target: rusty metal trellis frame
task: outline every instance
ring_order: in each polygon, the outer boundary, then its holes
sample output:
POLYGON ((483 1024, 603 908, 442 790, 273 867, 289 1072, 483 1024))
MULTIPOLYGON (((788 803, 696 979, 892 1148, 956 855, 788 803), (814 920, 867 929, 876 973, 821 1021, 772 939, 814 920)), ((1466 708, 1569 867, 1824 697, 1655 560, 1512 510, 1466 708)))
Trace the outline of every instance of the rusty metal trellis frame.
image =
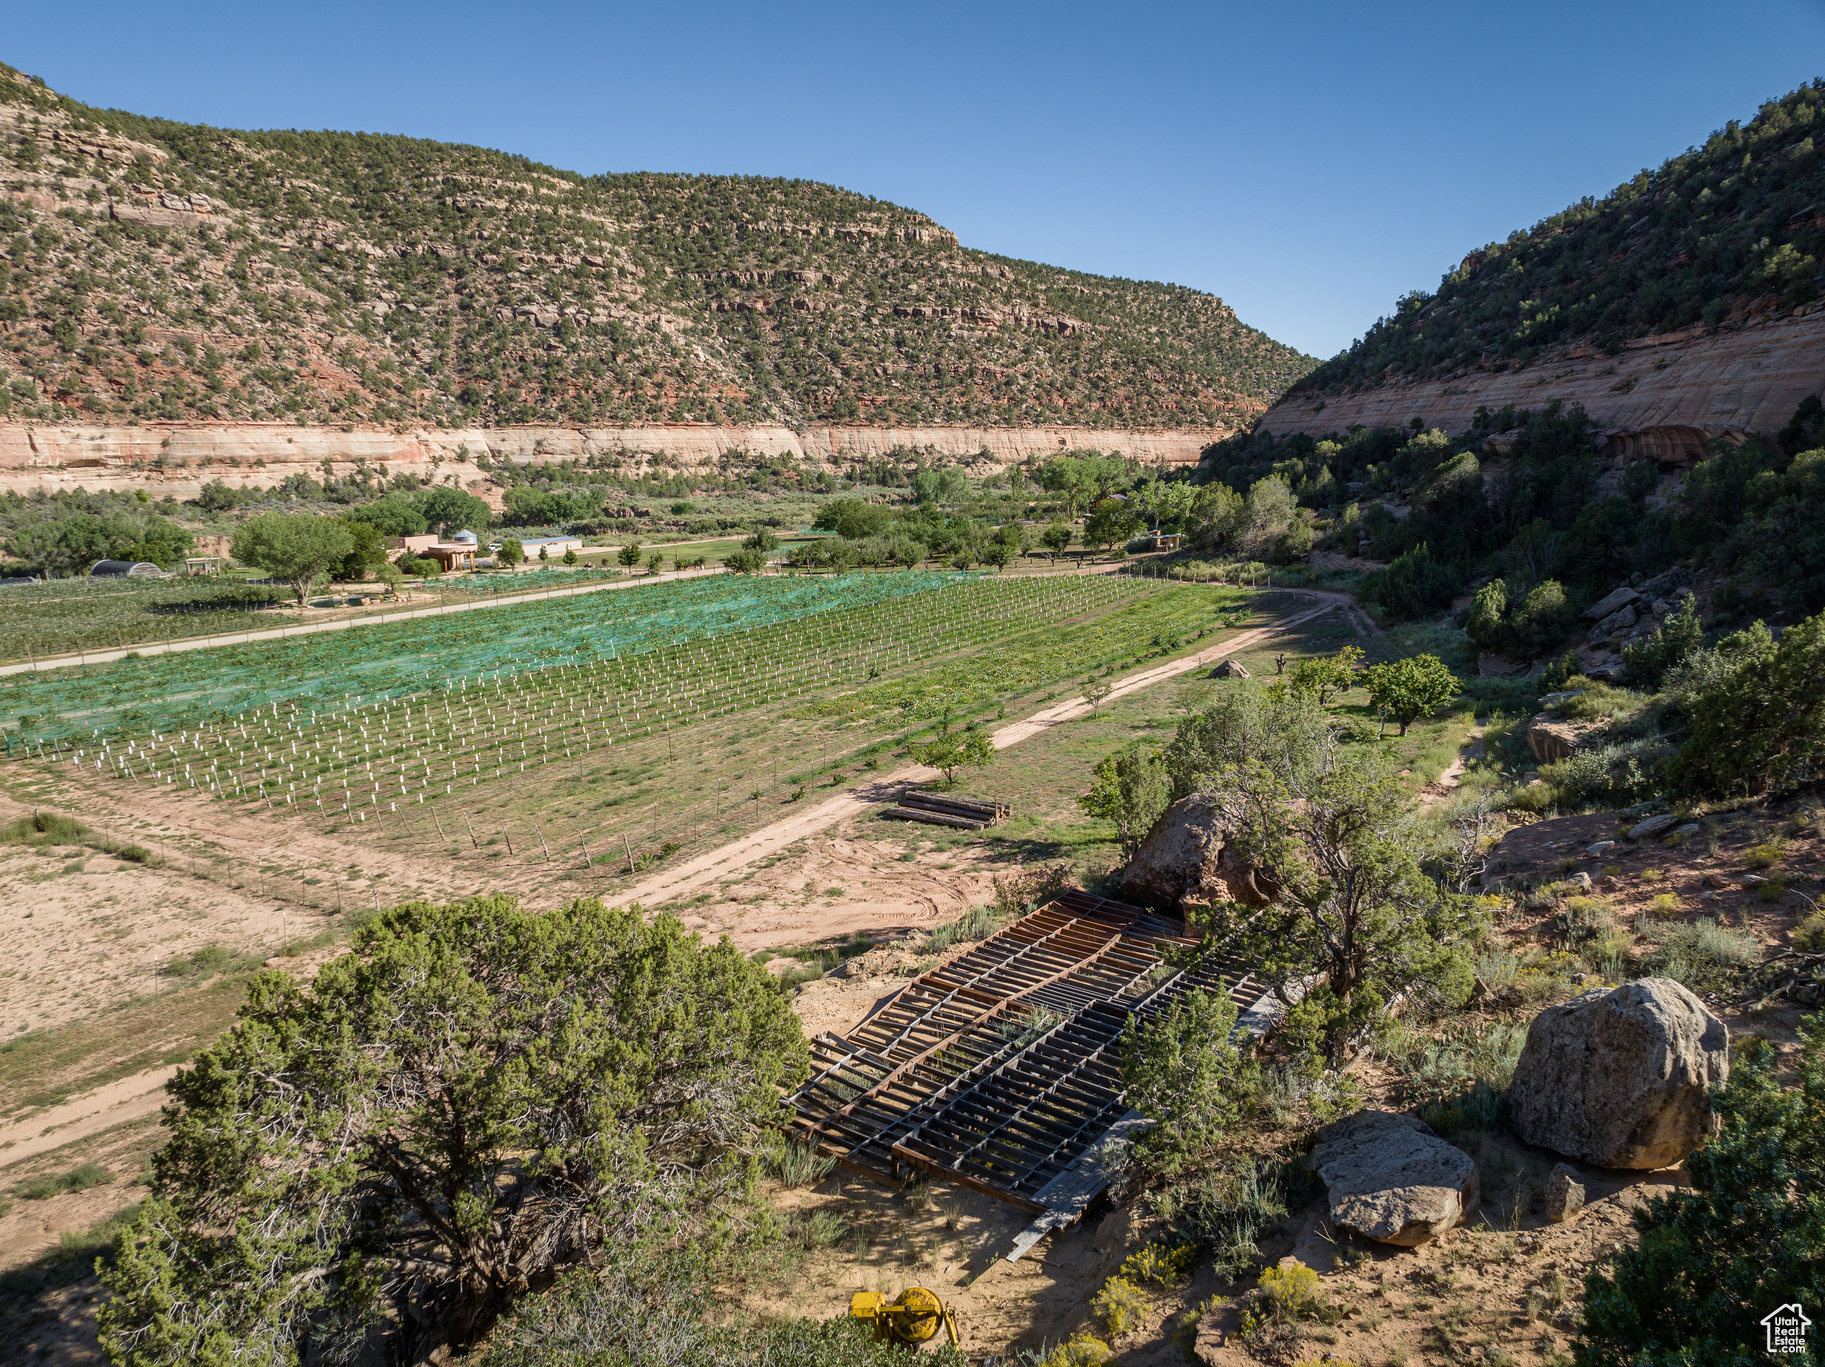
POLYGON ((1167 951, 1196 949, 1179 925, 1137 908, 1074 889, 913 983, 846 1036, 823 1035, 812 1042, 814 1076, 791 1098, 797 1134, 852 1170, 894 1183, 917 1171, 929 1172, 1039 1215, 1051 1228, 1077 1217, 1109 1178, 1096 1147, 1108 1136, 1132 1131, 1136 1120, 1121 1097, 1118 1043, 1131 1015, 1153 1016, 1192 989, 1226 992, 1243 1012, 1258 1005, 1266 989, 1236 960, 1208 954, 1185 969, 1166 964, 1167 951))

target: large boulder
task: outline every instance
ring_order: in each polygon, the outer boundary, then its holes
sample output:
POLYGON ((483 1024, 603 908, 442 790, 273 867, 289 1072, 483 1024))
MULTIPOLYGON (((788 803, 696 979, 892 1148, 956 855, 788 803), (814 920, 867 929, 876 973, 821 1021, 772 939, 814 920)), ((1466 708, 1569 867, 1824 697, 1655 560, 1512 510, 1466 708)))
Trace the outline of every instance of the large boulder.
POLYGON ((1530 750, 1536 760, 1546 763, 1569 757, 1576 748, 1579 737, 1578 729, 1570 723, 1541 714, 1531 720, 1524 734, 1530 750))
POLYGON ((1586 621, 1598 622, 1623 609, 1640 601, 1642 596, 1636 589, 1626 586, 1621 586, 1588 607, 1581 614, 1586 621))
POLYGON ((1703 1141, 1713 1125, 1707 1092, 1728 1078, 1728 1028, 1680 983, 1666 978, 1648 978, 1609 989, 1597 989, 1541 1012, 1532 1023, 1507 1096, 1512 1128, 1525 1141, 1604 1168, 1653 1169, 1679 1162, 1703 1141))
POLYGON ((1230 900, 1252 905, 1266 904, 1277 890, 1263 872, 1251 866, 1227 845, 1228 829, 1214 801, 1195 793, 1173 803, 1154 824, 1121 877, 1120 889, 1123 899, 1134 904, 1176 912, 1187 902, 1230 900))
POLYGON ((1380 1242, 1410 1247, 1432 1240, 1465 1218, 1478 1204, 1479 1180, 1474 1162, 1462 1151, 1439 1138, 1426 1124, 1410 1116, 1378 1111, 1362 1111, 1325 1127, 1313 1152, 1311 1162, 1326 1185, 1333 1223, 1380 1242))

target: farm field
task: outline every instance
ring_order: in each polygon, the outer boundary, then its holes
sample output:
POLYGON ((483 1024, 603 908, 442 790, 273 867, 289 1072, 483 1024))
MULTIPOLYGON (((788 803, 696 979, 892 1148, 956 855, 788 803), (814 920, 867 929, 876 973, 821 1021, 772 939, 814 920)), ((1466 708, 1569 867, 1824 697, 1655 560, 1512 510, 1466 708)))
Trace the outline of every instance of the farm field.
MULTIPOLYGON (((288 605, 260 606, 216 600, 250 581, 246 576, 233 575, 159 580, 61 579, 0 589, 0 665, 83 651, 111 650, 320 620, 330 615, 319 608, 305 614, 288 605)), ((368 608, 339 608, 334 615, 342 617, 383 616, 407 607, 452 603, 482 595, 505 596, 624 577, 624 570, 579 567, 407 580, 396 597, 368 608)), ((335 585, 337 596, 381 592, 379 584, 335 585)))
MULTIPOLYGON (((675 851, 715 843, 817 788, 868 779, 909 733, 1000 711, 1099 670, 1170 654, 1247 616, 1241 591, 1108 576, 973 579, 895 574, 826 579, 709 580, 665 585, 614 598, 663 593, 667 609, 618 626, 625 655, 543 655, 553 666, 416 697, 357 706, 337 694, 312 728, 308 712, 270 703, 226 731, 185 725, 153 742, 140 730, 66 736, 62 764, 13 763, 8 788, 17 800, 62 805, 74 787, 152 814, 192 848, 214 844, 211 830, 270 801, 313 830, 403 853, 484 862, 476 876, 524 889, 583 881, 592 892, 675 851), (783 619, 704 636, 765 608, 783 619)), ((120 681, 83 706, 116 718, 153 706, 200 709, 197 693, 223 681, 180 676, 168 701, 120 681)), ((280 856, 262 874, 274 894, 332 912, 348 889, 280 856)), ((127 663, 194 665, 199 655, 127 663)), ((300 688, 312 681, 287 665, 285 678, 300 688)), ((393 632, 392 625, 343 636, 393 632)))
POLYGON ((0 681, 0 717, 24 742, 130 729, 170 733, 274 704, 308 713, 346 710, 362 701, 398 697, 566 664, 591 663, 746 626, 918 592, 946 580, 944 575, 895 574, 817 578, 709 578, 653 584, 626 592, 512 603, 462 614, 380 624, 353 631, 256 642, 221 650, 126 660, 79 674, 18 674, 0 681))

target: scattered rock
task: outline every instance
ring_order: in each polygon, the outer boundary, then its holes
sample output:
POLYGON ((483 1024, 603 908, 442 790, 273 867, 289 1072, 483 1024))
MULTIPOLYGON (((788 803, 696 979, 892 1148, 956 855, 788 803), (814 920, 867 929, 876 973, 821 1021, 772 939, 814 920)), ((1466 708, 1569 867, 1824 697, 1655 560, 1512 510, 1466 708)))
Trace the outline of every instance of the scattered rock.
POLYGON ((1699 832, 1701 828, 1700 824, 1696 822, 1689 822, 1675 827, 1669 834, 1675 836, 1688 836, 1699 832))
POLYGON ((1601 857, 1616 846, 1615 840, 1601 840, 1586 848, 1587 855, 1594 857, 1601 857))
POLYGON ((1559 1163, 1552 1169, 1547 1182, 1545 1194, 1545 1207, 1547 1218, 1554 1223, 1567 1221, 1584 1206, 1586 1198, 1585 1188, 1574 1168, 1564 1163, 1559 1163))
POLYGON ((1625 604, 1622 608, 1610 614, 1597 623, 1589 632, 1589 639, 1593 643, 1610 640, 1634 626, 1640 617, 1636 609, 1632 604, 1625 604))
POLYGON ((1220 663, 1211 672, 1210 677, 1217 678, 1225 678, 1246 679, 1251 677, 1251 673, 1240 662, 1230 659, 1220 663))
POLYGON ((1631 827, 1626 833, 1628 839, 1636 841, 1658 837, 1680 824, 1680 818, 1674 815, 1664 814, 1647 818, 1631 827))
POLYGON ((1543 695, 1539 699, 1539 706, 1549 709, 1560 705, 1574 698, 1584 695, 1589 690, 1581 689, 1556 691, 1543 695))
POLYGON ((1588 893, 1593 892, 1593 882, 1588 872, 1580 871, 1572 876, 1571 881, 1579 887, 1583 892, 1588 893))
POLYGON ((1627 587, 1620 587, 1585 609, 1582 615, 1585 620, 1599 622, 1617 612, 1624 607, 1638 602, 1642 596, 1637 590, 1627 587))
POLYGON ((1135 1211, 1130 1207, 1115 1210, 1106 1215, 1098 1225, 1092 1237, 1092 1245, 1096 1252, 1106 1257, 1115 1255, 1125 1250, 1133 1238, 1135 1230, 1135 1211))
POLYGON ((1231 900, 1251 905, 1264 905, 1278 889, 1263 873, 1241 860, 1226 844, 1227 833, 1216 805, 1204 795, 1194 794, 1173 803, 1152 828, 1121 877, 1121 896, 1130 903, 1177 912, 1185 901, 1231 900))
POLYGON ((1607 990, 1599 988, 1542 1011, 1532 1022, 1506 1098, 1513 1126, 1522 1140, 1598 1166, 1628 1169, 1656 1169, 1682 1160, 1709 1134, 1712 1123, 1707 1091, 1728 1079, 1728 1028, 1682 985, 1666 978, 1647 978, 1607 990))
POLYGON ((1533 718, 1524 735, 1534 757, 1543 763, 1564 759, 1572 754, 1576 747, 1578 732, 1571 724, 1553 719, 1542 714, 1533 718))
POLYGON ((1332 1223, 1384 1243, 1410 1247, 1433 1239, 1462 1220, 1478 1204, 1479 1182, 1476 1167, 1467 1154, 1437 1137, 1429 1127, 1413 1117, 1378 1111, 1363 1111, 1324 1127, 1311 1160, 1327 1188, 1332 1223))

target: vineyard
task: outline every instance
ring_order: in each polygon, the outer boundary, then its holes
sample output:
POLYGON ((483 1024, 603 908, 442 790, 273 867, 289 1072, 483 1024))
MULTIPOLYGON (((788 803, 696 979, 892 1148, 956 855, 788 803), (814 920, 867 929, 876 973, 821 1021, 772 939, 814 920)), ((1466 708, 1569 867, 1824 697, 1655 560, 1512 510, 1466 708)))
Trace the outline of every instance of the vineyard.
MULTIPOLYGON (((822 609, 714 634, 688 634, 685 617, 714 622, 706 603, 673 604, 665 619, 675 638, 608 659, 569 659, 484 682, 461 681, 426 692, 324 712, 276 700, 229 720, 121 739, 113 735, 31 745, 29 752, 138 785, 200 790, 212 796, 360 821, 424 810, 442 837, 437 809, 463 823, 488 811, 529 811, 536 822, 582 819, 568 834, 581 841, 604 830, 581 810, 553 811, 549 780, 521 779, 554 764, 573 764, 563 791, 568 799, 596 794, 595 809, 633 808, 618 814, 618 833, 648 840, 701 823, 764 786, 803 781, 834 744, 840 759, 953 714, 961 721, 987 705, 1104 667, 1170 651, 1223 624, 1217 610, 1235 601, 1231 591, 1162 586, 1120 576, 950 580, 900 574, 859 577, 822 609), (866 600, 866 590, 905 585, 912 591, 866 600), (504 788, 490 801, 478 788, 504 788), (675 763, 672 741, 690 761, 675 763)), ((769 583, 774 608, 807 605, 798 595, 814 583, 830 594, 840 580, 769 583)), ((677 588, 719 586, 749 613, 756 584, 717 580, 677 588)))
POLYGON ((358 630, 248 643, 230 651, 210 650, 127 660, 81 673, 19 674, 0 679, 0 719, 31 744, 118 731, 185 732, 273 707, 320 715, 367 703, 570 664, 594 664, 657 649, 672 642, 711 637, 813 614, 861 608, 883 600, 923 593, 952 579, 948 574, 895 573, 811 578, 740 578, 723 576, 664 582, 625 591, 515 603, 470 612, 365 626, 358 630))

